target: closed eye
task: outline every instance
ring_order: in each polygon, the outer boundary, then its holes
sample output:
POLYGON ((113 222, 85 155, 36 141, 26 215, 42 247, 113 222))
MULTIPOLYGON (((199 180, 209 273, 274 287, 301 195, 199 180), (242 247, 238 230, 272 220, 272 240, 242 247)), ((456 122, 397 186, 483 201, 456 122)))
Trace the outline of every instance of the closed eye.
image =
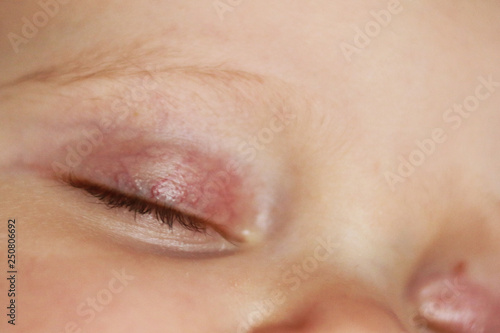
POLYGON ((202 233, 206 232, 208 226, 206 221, 200 218, 187 214, 181 212, 171 207, 155 202, 148 201, 136 196, 123 193, 102 185, 79 179, 73 176, 63 179, 66 183, 75 188, 81 189, 98 199, 110 209, 121 208, 140 215, 148 215, 152 216, 162 223, 168 225, 171 229, 176 223, 188 230, 202 233))

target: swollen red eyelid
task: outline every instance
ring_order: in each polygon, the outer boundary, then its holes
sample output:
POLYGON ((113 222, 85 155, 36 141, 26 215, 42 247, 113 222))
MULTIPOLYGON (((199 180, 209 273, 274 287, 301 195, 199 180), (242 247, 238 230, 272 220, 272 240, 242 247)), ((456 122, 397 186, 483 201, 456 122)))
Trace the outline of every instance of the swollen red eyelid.
POLYGON ((243 161, 238 153, 211 138, 199 139, 195 133, 182 133, 182 136, 170 133, 170 128, 155 132, 119 129, 106 133, 105 140, 93 146, 88 153, 78 155, 74 147, 79 147, 79 141, 61 143, 56 151, 37 165, 37 171, 49 177, 72 174, 78 178, 123 193, 168 206, 185 213, 208 220, 231 232, 245 234, 245 238, 260 239, 261 234, 270 226, 270 216, 273 204, 268 183, 257 176, 249 162, 243 161))
POLYGON ((253 225, 253 219, 257 210, 255 206, 255 195, 242 167, 236 168, 234 163, 229 163, 229 159, 177 147, 147 149, 134 154, 126 146, 122 151, 104 152, 92 156, 85 161, 85 167, 75 173, 79 176, 131 195, 136 195, 152 202, 167 205, 185 213, 193 215, 211 222, 230 233, 239 234, 238 239, 245 239, 245 235, 258 231, 253 225))
POLYGON ((239 216, 238 211, 243 209, 243 206, 238 207, 238 202, 244 199, 244 195, 241 191, 242 187, 242 182, 240 178, 227 171, 218 171, 214 169, 197 172, 190 166, 187 168, 180 166, 172 171, 165 177, 152 182, 149 192, 150 198, 156 201, 169 203, 179 208, 195 212, 202 217, 211 220, 226 224, 230 224, 237 220, 239 216))
POLYGON ((194 210, 205 217, 210 219, 219 220, 229 220, 234 217, 231 209, 235 204, 238 195, 236 189, 239 182, 231 176, 222 175, 222 177, 217 177, 217 174, 208 173, 202 177, 198 174, 190 174, 187 176, 183 174, 171 175, 158 181, 151 186, 150 196, 154 201, 167 202, 179 206, 194 210))

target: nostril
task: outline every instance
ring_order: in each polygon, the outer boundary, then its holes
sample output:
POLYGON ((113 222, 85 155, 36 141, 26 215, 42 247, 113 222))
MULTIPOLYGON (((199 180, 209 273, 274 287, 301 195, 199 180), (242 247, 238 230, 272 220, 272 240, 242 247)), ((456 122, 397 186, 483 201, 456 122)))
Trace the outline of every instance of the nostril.
POLYGON ((421 281, 416 288, 416 301, 418 305, 419 316, 425 321, 427 327, 433 329, 444 332, 463 333, 496 333, 500 332, 500 299, 485 287, 467 277, 463 271, 459 270, 445 274, 440 274, 431 276, 421 281))

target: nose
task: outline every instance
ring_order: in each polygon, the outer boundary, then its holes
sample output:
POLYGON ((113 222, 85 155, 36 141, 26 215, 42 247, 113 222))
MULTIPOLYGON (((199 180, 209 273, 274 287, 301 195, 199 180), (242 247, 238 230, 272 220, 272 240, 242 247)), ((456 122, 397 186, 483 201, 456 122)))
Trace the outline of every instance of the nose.
POLYGON ((280 319, 273 323, 264 324, 249 331, 253 333, 346 333, 407 333, 409 332, 398 318, 395 313, 381 303, 369 299, 351 298, 344 296, 337 296, 333 295, 328 299, 317 302, 294 311, 289 312, 280 319))

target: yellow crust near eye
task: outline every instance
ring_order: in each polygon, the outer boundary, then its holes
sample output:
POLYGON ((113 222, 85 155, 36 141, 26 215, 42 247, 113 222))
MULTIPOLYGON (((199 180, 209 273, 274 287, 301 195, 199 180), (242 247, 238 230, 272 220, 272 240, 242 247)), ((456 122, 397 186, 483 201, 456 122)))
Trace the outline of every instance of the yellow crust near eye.
POLYGON ((254 245, 263 241, 263 236, 262 232, 259 232, 255 230, 247 229, 243 229, 240 234, 242 239, 244 243, 250 246, 254 245))

